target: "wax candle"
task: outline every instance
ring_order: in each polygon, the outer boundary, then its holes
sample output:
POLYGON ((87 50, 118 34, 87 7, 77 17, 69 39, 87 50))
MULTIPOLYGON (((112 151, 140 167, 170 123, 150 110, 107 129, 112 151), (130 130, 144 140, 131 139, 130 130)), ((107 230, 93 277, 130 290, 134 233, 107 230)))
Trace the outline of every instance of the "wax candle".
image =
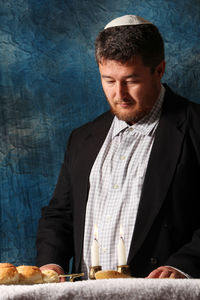
POLYGON ((95 226, 94 233, 94 237, 91 248, 91 258, 92 266, 99 266, 99 250, 98 235, 98 229, 96 225, 95 226))
POLYGON ((127 263, 126 258, 126 252, 125 245, 123 237, 123 231, 121 225, 120 227, 120 236, 118 246, 118 264, 119 266, 124 265, 128 264, 127 263))

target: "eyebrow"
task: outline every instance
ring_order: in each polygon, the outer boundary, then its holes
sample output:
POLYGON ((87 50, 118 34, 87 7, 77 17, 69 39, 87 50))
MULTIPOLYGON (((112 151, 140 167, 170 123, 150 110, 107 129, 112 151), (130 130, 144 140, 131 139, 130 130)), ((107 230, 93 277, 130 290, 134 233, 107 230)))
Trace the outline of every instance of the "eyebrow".
MULTIPOLYGON (((123 79, 136 78, 137 78, 140 76, 136 74, 129 74, 131 75, 124 76, 123 79)), ((101 75, 102 78, 108 78, 109 79, 114 77, 107 75, 106 75, 101 75)))

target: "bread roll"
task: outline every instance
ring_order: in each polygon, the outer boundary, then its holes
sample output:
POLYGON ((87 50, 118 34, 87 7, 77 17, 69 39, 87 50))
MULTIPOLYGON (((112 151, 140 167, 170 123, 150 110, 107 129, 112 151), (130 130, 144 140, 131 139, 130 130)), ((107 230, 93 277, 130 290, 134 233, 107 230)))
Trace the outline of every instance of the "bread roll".
POLYGON ((104 279, 119 278, 130 278, 131 276, 121 273, 117 272, 119 271, 111 270, 102 270, 95 273, 95 278, 98 279, 104 279))
POLYGON ((48 283, 59 282, 59 277, 57 272, 53 270, 42 270, 42 275, 43 281, 44 283, 48 283))
POLYGON ((19 275, 15 266, 9 263, 0 263, 0 284, 16 284, 18 282, 19 276, 19 275))
POLYGON ((30 266, 22 265, 17 267, 17 270, 19 274, 19 284, 36 284, 43 283, 42 275, 41 271, 38 267, 34 266, 30 266))

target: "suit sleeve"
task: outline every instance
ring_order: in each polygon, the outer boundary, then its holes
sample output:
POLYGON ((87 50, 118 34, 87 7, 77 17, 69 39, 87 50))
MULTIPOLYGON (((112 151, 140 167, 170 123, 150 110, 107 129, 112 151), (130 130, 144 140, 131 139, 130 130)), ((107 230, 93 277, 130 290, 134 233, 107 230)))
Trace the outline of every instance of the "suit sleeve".
MULTIPOLYGON (((183 271, 188 274, 194 278, 198 278, 200 275, 200 220, 198 216, 200 212, 200 209, 196 213, 195 209, 197 208, 193 207, 193 216, 187 217, 191 218, 195 218, 194 222, 196 223, 196 230, 194 230, 193 234, 190 241, 178 250, 177 252, 170 256, 166 263, 179 269, 183 271)), ((200 105, 195 104, 191 104, 191 105, 188 111, 188 115, 189 123, 188 122, 189 130, 189 134, 191 143, 193 146, 196 158, 197 165, 196 167, 198 171, 193 179, 196 184, 193 188, 194 189, 193 194, 195 194, 196 202, 200 203, 200 190, 199 186, 200 178, 200 105)), ((190 200, 189 196, 187 200, 190 204, 190 200)), ((190 177, 194 176, 191 171, 190 177)), ((198 207, 200 207, 198 203, 198 207)), ((187 222, 187 220, 184 221, 187 222)))
MULTIPOLYGON (((41 218, 39 222, 36 244, 37 248, 37 255, 36 262, 38 266, 50 263, 54 263, 60 265, 67 273, 69 266, 69 261, 73 255, 73 226, 72 207, 70 191, 70 181, 68 171, 68 151, 66 151, 64 159, 60 172, 57 184, 53 195, 49 205, 43 208, 41 218)), ((68 148, 69 148, 70 140, 69 138, 68 148)))

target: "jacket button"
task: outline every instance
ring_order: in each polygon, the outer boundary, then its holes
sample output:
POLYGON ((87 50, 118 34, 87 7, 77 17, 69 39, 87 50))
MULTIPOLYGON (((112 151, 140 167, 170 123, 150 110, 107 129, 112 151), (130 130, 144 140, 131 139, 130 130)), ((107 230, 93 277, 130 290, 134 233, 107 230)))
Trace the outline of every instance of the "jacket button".
POLYGON ((158 263, 158 259, 153 257, 150 258, 150 262, 152 265, 156 265, 158 263))

